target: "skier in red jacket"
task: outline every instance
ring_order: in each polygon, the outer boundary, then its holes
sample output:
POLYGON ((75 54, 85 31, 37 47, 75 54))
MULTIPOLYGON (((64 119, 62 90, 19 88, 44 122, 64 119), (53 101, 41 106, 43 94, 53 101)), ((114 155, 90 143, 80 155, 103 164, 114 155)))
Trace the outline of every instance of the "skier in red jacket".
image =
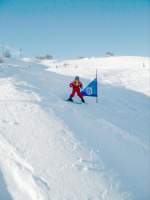
POLYGON ((72 87, 72 92, 68 100, 70 101, 74 101, 73 100, 72 98, 75 96, 76 92, 77 94, 80 98, 83 103, 85 103, 85 101, 82 94, 80 90, 83 88, 83 84, 82 83, 79 79, 79 76, 76 76, 74 81, 70 83, 70 87, 72 87))

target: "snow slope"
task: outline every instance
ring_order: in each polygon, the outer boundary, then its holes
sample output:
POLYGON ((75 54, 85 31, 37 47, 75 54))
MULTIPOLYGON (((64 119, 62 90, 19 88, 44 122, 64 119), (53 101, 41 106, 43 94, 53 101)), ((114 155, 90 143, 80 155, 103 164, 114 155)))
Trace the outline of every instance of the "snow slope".
POLYGON ((0 65, 0 177, 0 200, 44 200, 50 199, 55 200, 119 200, 123 199, 148 200, 150 196, 149 188, 150 182, 150 160, 149 156, 150 146, 150 129, 149 122, 150 118, 149 87, 149 59, 140 57, 116 57, 112 58, 95 58, 78 60, 58 61, 44 61, 39 64, 37 60, 31 59, 27 59, 19 60, 9 59, 0 65), (68 84, 76 74, 80 75, 85 85, 95 76, 95 68, 98 68, 98 74, 100 85, 99 90, 100 96, 98 105, 94 99, 86 98, 87 104, 81 105, 68 103, 64 101, 70 91, 68 84))

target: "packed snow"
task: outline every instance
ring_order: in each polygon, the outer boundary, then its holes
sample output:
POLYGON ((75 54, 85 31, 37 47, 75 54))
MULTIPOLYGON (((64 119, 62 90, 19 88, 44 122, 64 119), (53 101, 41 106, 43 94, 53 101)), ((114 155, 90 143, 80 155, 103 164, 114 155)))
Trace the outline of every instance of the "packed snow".
MULTIPOLYGON (((30 58, 16 59, 9 58, 4 60, 4 63, 0 63, 0 171, 0 200, 131 200, 146 200, 150 199, 150 155, 150 82, 150 59, 142 57, 110 57, 108 58, 85 58, 81 59, 60 61, 56 60, 39 60, 30 58), (73 104, 65 101, 68 97, 71 91, 69 85, 75 75, 79 75, 85 87, 95 76, 96 68, 98 71, 98 83, 99 93, 98 104, 93 97, 85 97, 86 104, 73 104)), ((80 100, 76 96, 76 102, 80 100)))

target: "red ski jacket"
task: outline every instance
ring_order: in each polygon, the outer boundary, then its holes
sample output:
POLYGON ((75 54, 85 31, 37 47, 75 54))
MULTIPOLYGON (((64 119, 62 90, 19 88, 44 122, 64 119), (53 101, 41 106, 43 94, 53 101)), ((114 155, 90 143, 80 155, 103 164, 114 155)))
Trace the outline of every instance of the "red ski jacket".
POLYGON ((83 88, 83 86, 82 82, 81 82, 77 80, 76 80, 74 81, 71 83, 70 82, 70 87, 74 88, 73 89, 73 90, 77 91, 81 91, 79 90, 83 88))

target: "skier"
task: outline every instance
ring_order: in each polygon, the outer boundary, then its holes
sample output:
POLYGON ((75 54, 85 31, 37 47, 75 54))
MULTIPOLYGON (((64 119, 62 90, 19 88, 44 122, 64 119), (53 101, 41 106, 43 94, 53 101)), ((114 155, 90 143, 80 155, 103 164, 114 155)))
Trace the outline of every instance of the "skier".
POLYGON ((79 78, 79 76, 76 76, 73 82, 70 83, 70 87, 72 87, 72 92, 68 100, 69 101, 73 101, 73 99, 72 99, 75 95, 76 92, 77 94, 80 98, 83 103, 85 103, 85 101, 82 94, 80 90, 83 88, 83 85, 79 78))

